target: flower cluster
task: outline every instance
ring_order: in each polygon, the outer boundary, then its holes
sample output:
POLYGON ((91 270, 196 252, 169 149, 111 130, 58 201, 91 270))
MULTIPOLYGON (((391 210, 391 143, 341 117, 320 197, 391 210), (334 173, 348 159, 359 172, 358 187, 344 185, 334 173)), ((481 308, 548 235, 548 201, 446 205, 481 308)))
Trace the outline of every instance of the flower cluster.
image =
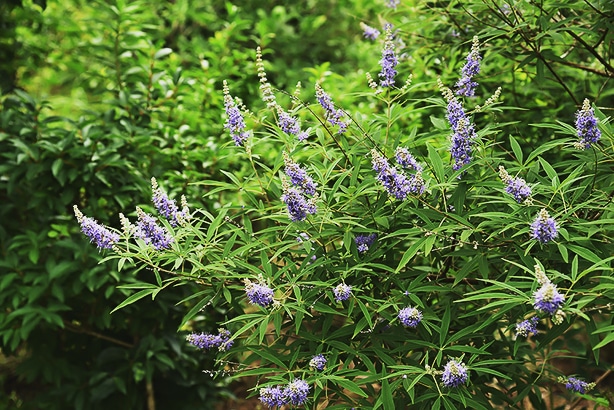
POLYGON ((568 390, 579 393, 584 394, 591 390, 595 387, 595 383, 590 383, 586 382, 574 377, 570 377, 562 380, 565 384, 565 386, 568 390))
POLYGON ((406 169, 412 169, 418 172, 422 172, 423 168, 417 161, 407 148, 398 146, 395 152, 395 158, 398 164, 402 167, 406 169))
POLYGON ((113 245, 119 241, 120 236, 103 225, 100 224, 94 219, 83 215, 75 204, 73 208, 77 220, 80 224, 82 232, 91 240, 89 241, 93 243, 100 249, 112 249, 113 245))
POLYGON ((316 189, 317 185, 304 169, 290 158, 288 154, 284 152, 285 173, 290 178, 290 183, 286 180, 283 181, 283 194, 281 198, 284 203, 286 203, 288 212, 292 221, 302 221, 310 214, 314 214, 318 211, 315 202, 317 199, 316 189), (312 197, 308 199, 307 195, 312 197))
POLYGON ((475 95, 475 88, 479 85, 471 79, 480 72, 480 65, 481 57, 479 53, 479 41, 477 36, 474 36, 471 50, 467 57, 467 61, 461 71, 462 75, 461 79, 456 84, 456 95, 471 97, 475 95))
POLYGON ((326 366, 327 360, 322 354, 318 354, 318 355, 313 356, 309 363, 309 367, 312 369, 320 371, 324 370, 325 366, 326 366))
POLYGON ((452 93, 450 89, 446 88, 440 83, 444 96, 448 102, 447 111, 447 117, 453 132, 451 139, 450 153, 454 161, 453 169, 457 170, 470 163, 471 157, 472 147, 477 138, 474 125, 470 122, 461 104, 452 93))
POLYGON ((395 83, 395 77, 397 73, 395 68, 398 64, 398 60, 395 54, 395 46, 393 40, 394 37, 392 32, 392 28, 390 24, 387 24, 385 28, 386 38, 380 62, 381 70, 379 74, 380 79, 380 86, 385 87, 393 87, 395 83))
POLYGON ((349 299, 352 293, 352 287, 349 285, 344 284, 346 283, 341 283, 334 288, 333 291, 335 298, 336 301, 341 302, 349 299))
POLYGON ((368 235, 358 235, 354 240, 356 244, 358 252, 361 253, 366 253, 374 242, 378 235, 374 234, 370 234, 368 235))
POLYGON ((377 173, 377 178, 382 184, 390 195, 399 200, 405 200, 409 194, 421 195, 425 189, 425 184, 420 172, 408 176, 395 167, 390 165, 387 159, 383 156, 375 149, 371 150, 373 168, 377 173))
POLYGON ((260 401, 264 404, 270 407, 282 406, 288 404, 297 406, 302 405, 307 401, 307 396, 309 392, 309 387, 308 383, 301 379, 295 379, 284 387, 279 386, 260 388, 260 401))
POLYGON ((277 107, 278 113, 278 126, 285 132, 290 135, 296 136, 299 141, 304 141, 308 137, 308 133, 305 131, 301 131, 301 128, 299 120, 284 111, 279 106, 277 107))
POLYGON ((338 133, 341 134, 346 131, 349 123, 341 120, 344 116, 344 112, 340 109, 336 109, 333 103, 331 98, 323 89, 319 83, 316 83, 316 97, 319 103, 326 112, 328 122, 332 125, 338 125, 339 129, 338 133))
POLYGON ((150 245, 156 250, 168 249, 174 241, 174 238, 166 228, 159 225, 153 216, 144 212, 141 208, 137 207, 136 209, 138 218, 134 234, 135 237, 143 240, 145 244, 150 245))
POLYGON ((186 340, 191 344, 200 349, 207 350, 214 347, 219 349, 219 351, 225 351, 229 350, 233 346, 233 342, 230 338, 231 334, 228 330, 224 329, 219 329, 219 333, 215 335, 207 333, 193 333, 186 336, 186 340))
POLYGON ((535 219, 531 225, 531 237, 537 240, 543 244, 547 243, 555 239, 558 235, 558 229, 556 221, 549 214, 546 209, 541 209, 535 219))
POLYGON ((245 291, 248 298, 251 304, 255 304, 260 306, 265 307, 269 305, 273 302, 274 291, 260 280, 258 283, 251 282, 249 279, 245 279, 245 291))
POLYGON ((396 9, 398 5, 399 5, 401 1, 399 0, 387 0, 386 5, 389 8, 396 9))
POLYGON ((591 107, 589 99, 585 99, 581 109, 576 114, 576 121, 575 125, 578 137, 581 139, 573 145, 579 149, 588 149, 599 140, 601 136, 601 132, 598 127, 597 123, 597 119, 594 114, 594 111, 591 107))
POLYGON ((527 337, 532 334, 536 336, 538 332, 537 329, 537 323, 539 322, 539 318, 536 316, 534 316, 528 319, 516 324, 516 337, 520 336, 527 337))
POLYGON ((181 199, 182 210, 179 211, 175 200, 171 200, 168 196, 158 185, 156 179, 152 177, 151 181, 152 185, 152 201, 157 211, 168 220, 171 226, 175 227, 175 226, 184 224, 190 218, 189 209, 184 195, 181 199))
POLYGON ((366 24, 361 22, 360 26, 363 31, 363 33, 364 37, 370 40, 376 40, 379 36, 381 34, 379 30, 366 24))
POLYGON ((564 303, 564 296, 558 292, 557 287, 552 282, 548 281, 541 286, 534 294, 534 308, 539 311, 553 315, 555 315, 564 303))
POLYGON ((278 107, 274 93, 270 84, 267 79, 263 61, 262 58, 262 49, 258 46, 256 50, 256 64, 260 85, 260 90, 262 94, 262 100, 266 103, 268 108, 274 108, 278 107))
POLYGON ((416 308, 412 307, 407 307, 400 310, 398 314, 399 321, 406 327, 416 328, 422 319, 422 312, 416 308))
POLYGON ((518 203, 523 203, 530 204, 532 199, 532 193, 531 189, 527 184, 525 180, 519 177, 513 178, 509 175, 503 166, 499 166, 499 175, 502 180, 506 185, 506 192, 514 197, 518 203))
POLYGON ((225 110, 227 116, 227 120, 224 127, 230 131, 230 134, 237 146, 243 146, 251 134, 246 130, 246 126, 241 112, 230 94, 228 84, 224 79, 223 84, 223 90, 225 110))
POLYGON ((468 377, 467 369, 465 365, 459 360, 452 359, 444 366, 444 370, 442 376, 442 381, 445 387, 457 387, 463 384, 467 381, 468 377))

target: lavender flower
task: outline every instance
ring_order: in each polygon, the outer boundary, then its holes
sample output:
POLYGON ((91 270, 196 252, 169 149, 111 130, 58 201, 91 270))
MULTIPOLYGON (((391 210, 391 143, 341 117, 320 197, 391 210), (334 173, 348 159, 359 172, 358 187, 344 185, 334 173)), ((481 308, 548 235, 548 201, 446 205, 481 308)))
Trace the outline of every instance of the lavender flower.
MULTIPOLYGON (((444 96, 448 102, 447 111, 447 116, 453 132, 451 139, 451 144, 450 149, 451 155, 455 162, 453 166, 453 170, 457 170, 470 163, 471 159, 472 146, 477 138, 474 125, 468 119, 462 106, 453 94, 448 88, 444 88, 443 91, 444 96)), ((443 88, 443 83, 439 85, 443 88)))
POLYGON ((380 86, 385 87, 393 87, 395 83, 395 77, 397 73, 395 68, 398 64, 398 60, 395 54, 395 48, 393 40, 393 35, 391 25, 387 24, 385 28, 386 38, 381 60, 380 59, 381 70, 379 74, 380 79, 380 86))
POLYGON ((260 401, 269 407, 283 406, 283 405, 287 404, 285 399, 284 394, 280 386, 276 386, 274 387, 266 387, 260 389, 260 401))
POLYGON ((463 384, 467 381, 468 377, 467 370, 466 366, 460 361, 452 359, 444 366, 444 370, 442 376, 442 380, 445 387, 457 387, 463 384))
POLYGON ((401 167, 414 170, 418 172, 422 172, 423 168, 416 160, 406 147, 397 147, 395 153, 395 157, 397 162, 401 167))
POLYGON ((422 319, 422 312, 415 308, 411 307, 407 307, 400 310, 398 314, 399 321, 406 327, 416 328, 422 319))
POLYGON ((216 347, 221 351, 226 351, 233 345, 233 341, 230 338, 231 334, 228 330, 224 329, 219 329, 219 333, 215 335, 208 333, 193 333, 186 336, 186 340, 191 344, 200 349, 208 350, 208 349, 216 347))
POLYGON ((425 189, 424 181, 420 173, 418 173, 408 176, 401 172, 396 168, 391 166, 386 159, 374 148, 371 152, 373 158, 372 163, 373 169, 378 173, 377 178, 382 184, 390 195, 399 200, 405 200, 410 193, 418 195, 422 194, 425 189))
POLYGON ((520 336, 527 337, 531 334, 536 335, 538 334, 537 327, 537 323, 539 322, 539 318, 536 316, 534 316, 528 319, 516 324, 516 337, 520 336))
POLYGON ((541 286, 541 288, 534 293, 534 308, 542 312, 552 315, 556 314, 559 309, 564 303, 564 296, 558 292, 556 285, 555 285, 549 281, 541 286))
POLYGON ((316 97, 319 103, 324 109, 326 112, 328 122, 332 125, 338 125, 339 129, 338 133, 340 134, 344 133, 347 129, 348 123, 340 120, 344 117, 344 112, 340 109, 336 109, 333 103, 331 98, 323 89, 319 83, 316 83, 316 97))
POLYGON ((518 203, 531 203, 531 194, 532 196, 531 188, 527 185, 525 180, 519 177, 513 178, 509 175, 503 166, 499 166, 499 174, 502 180, 506 185, 506 192, 513 196, 518 203))
POLYGON ((289 114, 281 109, 281 107, 278 107, 278 124, 281 129, 288 134, 296 136, 299 141, 303 141, 308 137, 308 133, 304 131, 301 131, 300 122, 289 114))
POLYGON ((300 188, 304 194, 311 195, 315 195, 317 185, 304 169, 301 168, 300 165, 293 161, 285 151, 283 155, 285 167, 284 170, 287 176, 289 177, 291 182, 295 187, 300 188))
POLYGON ((357 250, 361 253, 366 253, 371 245, 372 245, 377 237, 377 235, 375 234, 372 234, 368 235, 360 235, 356 236, 355 240, 354 240, 357 246, 357 250))
POLYGON ((309 363, 309 367, 313 370, 314 369, 320 371, 324 370, 327 360, 322 354, 318 354, 318 355, 313 356, 309 363))
POLYGON ((170 225, 174 227, 183 224, 189 217, 189 208, 187 207, 187 203, 184 196, 182 196, 182 210, 179 211, 175 200, 171 200, 168 196, 158 185, 156 179, 152 177, 151 181, 152 185, 152 201, 157 211, 169 221, 170 225))
POLYGON ((400 0, 387 0, 386 5, 386 7, 394 9, 396 9, 399 4, 400 4, 400 0))
POLYGON ((594 114, 594 110, 591 108, 590 101, 585 99, 582 106, 582 109, 576 113, 576 121, 575 126, 577 131, 577 135, 581 139, 573 145, 579 149, 588 149, 599 140, 601 136, 601 132, 598 127, 597 123, 598 121, 594 114))
POLYGON ((152 245, 155 250, 160 250, 169 248, 174 241, 174 239, 168 231, 167 229, 158 225, 155 218, 151 215, 144 212, 141 208, 137 207, 137 213, 138 219, 135 231, 134 233, 135 237, 142 239, 147 245, 152 245))
POLYGON ((478 84, 471 79, 480 72, 480 65, 481 57, 479 53, 479 40, 477 36, 474 36, 471 52, 467 55, 467 61, 461 71, 462 75, 461 79, 456 84, 456 94, 469 97, 475 95, 475 88, 478 84))
POLYGON ((224 103, 227 119, 224 127, 230 131, 230 134, 237 146, 243 146, 250 135, 250 133, 246 131, 246 125, 242 115, 231 95, 226 81, 224 79, 223 84, 224 103))
POLYGON ((284 192, 281 198, 284 203, 286 203, 288 212, 292 221, 296 222, 305 220, 308 214, 314 214, 317 212, 317 208, 315 204, 315 198, 308 199, 303 195, 303 191, 294 187, 290 187, 284 184, 284 192))
POLYGON ((120 236, 103 225, 100 224, 94 219, 83 215, 75 204, 73 208, 77 220, 80 224, 82 232, 90 239, 90 242, 95 243, 99 249, 112 249, 113 245, 119 241, 120 236))
POLYGON ((573 377, 569 377, 566 382, 565 386, 568 390, 584 394, 593 389, 596 383, 588 383, 577 378, 573 377))
POLYGON ((334 296, 335 294, 335 299, 337 302, 341 302, 349 299, 352 293, 352 287, 343 283, 342 283, 338 285, 333 289, 334 296))
POLYGON ((363 33, 364 37, 370 40, 376 40, 379 36, 381 34, 380 31, 366 24, 361 22, 360 26, 363 31, 363 33))
POLYGON ((274 291, 269 287, 265 284, 261 282, 257 283, 252 282, 248 279, 245 279, 245 290, 248 298, 251 304, 255 304, 260 306, 265 307, 272 303, 273 299, 274 291))
POLYGON ((305 232, 301 232, 296 238, 296 240, 299 244, 310 240, 310 236, 305 232))
POLYGON ((283 391, 283 395, 286 402, 293 405, 300 405, 304 404, 307 400, 307 395, 309 391, 309 385, 303 380, 299 379, 295 379, 286 386, 283 391))
POLYGON ((549 214, 546 209, 542 209, 538 214, 535 219, 531 226, 532 234, 532 238, 537 240, 544 244, 553 240, 558 236, 557 225, 555 220, 549 216, 549 214))

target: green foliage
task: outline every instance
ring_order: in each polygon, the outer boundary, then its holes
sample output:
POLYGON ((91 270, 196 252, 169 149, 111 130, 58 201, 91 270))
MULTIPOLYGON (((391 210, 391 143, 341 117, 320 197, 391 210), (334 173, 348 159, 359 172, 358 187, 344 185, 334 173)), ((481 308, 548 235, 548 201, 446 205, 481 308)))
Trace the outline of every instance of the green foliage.
POLYGON ((50 3, 44 13, 28 2, 19 8, 18 22, 36 20, 35 28, 15 27, 22 57, 11 68, 24 88, 2 98, 0 117, 0 269, 0 340, 3 354, 18 362, 17 379, 3 378, 8 405, 24 408, 145 408, 152 398, 160 409, 201 406, 215 395, 212 378, 201 371, 216 361, 218 382, 256 376, 256 383, 244 396, 257 396, 260 387, 286 384, 296 376, 310 383, 308 406, 334 408, 523 408, 527 401, 541 409, 545 389, 564 398, 556 377, 576 374, 598 384, 585 398, 602 406, 613 406, 605 375, 612 365, 612 192, 611 57, 610 2, 591 2, 594 13, 585 14, 586 2, 514 2, 508 12, 492 1, 404 2, 395 11, 369 1, 239 2, 84 2, 50 3), (184 193, 195 210, 189 223, 174 227, 160 219, 176 240, 170 249, 158 252, 125 233, 114 251, 97 252, 76 235, 72 204, 105 225, 118 227, 117 211, 134 220, 136 204, 151 212, 146 184, 153 175, 174 199, 184 193), (462 100, 479 137, 471 163, 459 172, 452 169, 446 106, 436 87, 437 77, 452 88, 475 34, 484 54, 476 99, 462 100), (407 146, 424 167, 425 194, 396 202, 377 181, 371 162, 373 148, 391 159, 397 146, 407 146), (318 182, 317 213, 300 222, 291 222, 283 203, 284 151, 318 182), (376 93, 366 86, 365 71, 377 79, 382 42, 361 39, 360 20, 381 30, 384 21, 393 23, 399 60, 397 86, 412 73, 414 83, 376 93), (537 336, 514 338, 516 323, 533 315, 537 264, 565 297, 562 317, 540 314, 537 336), (263 48, 265 70, 283 109, 300 118, 310 137, 303 144, 281 130, 278 114, 259 99, 259 83, 254 58, 256 45, 263 48), (253 111, 244 116, 253 135, 246 148, 235 147, 224 130, 222 82, 253 111), (574 114, 585 97, 591 100, 603 134, 600 142, 587 151, 575 150, 574 114), (219 353, 194 351, 182 340, 188 332, 215 333, 220 325, 232 331, 233 348, 219 353), (351 121, 348 133, 338 135, 314 97, 314 83, 320 82, 351 121), (558 221, 559 237, 546 245, 530 239, 530 224, 543 207, 558 221), (500 164, 533 187, 533 203, 518 204, 497 175, 500 164), (457 389, 441 386, 441 371, 450 358, 461 359, 468 369, 469 380, 457 389), (274 288, 275 303, 266 308, 246 303, 245 278, 274 288), (402 327, 397 312, 410 304, 424 314, 416 329, 402 327), (350 300, 337 302, 332 289, 342 282, 353 287, 350 300), (378 238, 366 253, 358 249, 354 238, 374 233, 378 238), (323 353, 329 363, 321 373, 309 368, 310 359, 323 353), (501 86, 501 103, 484 103, 501 86), (298 80, 304 86, 291 98, 298 80))

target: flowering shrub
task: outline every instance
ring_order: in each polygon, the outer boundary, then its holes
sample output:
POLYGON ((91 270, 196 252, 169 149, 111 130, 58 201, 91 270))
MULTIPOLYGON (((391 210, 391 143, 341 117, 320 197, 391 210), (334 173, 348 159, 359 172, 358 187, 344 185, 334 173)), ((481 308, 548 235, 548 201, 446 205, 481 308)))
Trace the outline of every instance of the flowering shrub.
POLYGON ((551 389, 562 376, 570 390, 587 393, 589 384, 563 374, 550 359, 553 351, 570 354, 572 345, 585 343, 592 376, 605 372, 599 351, 614 340, 611 334, 611 304, 614 298, 612 239, 614 176, 610 169, 614 153, 610 120, 596 107, 585 103, 575 118, 559 118, 559 123, 541 124, 558 130, 554 137, 531 150, 523 147, 510 124, 497 122, 497 115, 514 113, 498 101, 506 88, 479 94, 480 63, 488 58, 488 46, 475 37, 454 92, 439 78, 413 85, 400 76, 391 26, 387 26, 381 49, 380 85, 367 81, 356 98, 368 102, 359 108, 334 105, 335 84, 316 82, 312 92, 297 96, 276 91, 267 79, 258 50, 260 89, 267 107, 253 114, 230 96, 228 84, 223 84, 227 144, 234 145, 236 160, 248 163, 251 170, 240 178, 228 172, 228 181, 200 181, 207 199, 232 198, 232 202, 219 202, 215 211, 179 209, 155 182, 152 199, 161 217, 155 218, 137 207, 138 225, 123 221, 124 230, 116 232, 75 211, 86 235, 101 248, 113 248, 106 258, 151 270, 152 281, 129 286, 136 291, 118 309, 190 280, 203 289, 191 298, 198 300, 182 321, 188 342, 212 354, 233 379, 256 375, 257 382, 247 393, 269 407, 360 408, 523 408, 523 400, 542 401, 538 388, 551 389), (197 314, 212 309, 222 310, 226 316, 217 335, 198 328, 197 314), (310 128, 302 135, 298 117, 310 128))

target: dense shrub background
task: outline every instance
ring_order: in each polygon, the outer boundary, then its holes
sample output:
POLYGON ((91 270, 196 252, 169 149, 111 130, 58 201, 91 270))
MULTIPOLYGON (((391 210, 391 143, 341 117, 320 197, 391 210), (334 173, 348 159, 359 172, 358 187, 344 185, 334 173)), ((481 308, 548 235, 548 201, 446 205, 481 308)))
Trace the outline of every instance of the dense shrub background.
MULTIPOLYGON (((500 2, 402 2, 395 11, 373 1, 239 2, 176 2, 48 2, 45 9, 28 1, 3 3, 2 60, 3 90, 18 89, 3 95, 0 128, 0 267, 3 405, 24 408, 106 408, 119 403, 127 408, 185 408, 201 405, 219 392, 214 380, 200 370, 212 368, 214 356, 194 353, 176 331, 187 311, 206 300, 197 281, 167 287, 152 301, 145 299, 109 314, 132 290, 153 282, 151 270, 117 270, 113 263, 96 264, 102 256, 79 235, 70 207, 76 203, 87 214, 110 226, 118 226, 117 212, 130 213, 136 205, 149 207, 149 178, 154 175, 172 195, 186 194, 190 203, 205 209, 217 223, 228 213, 237 223, 224 225, 214 237, 237 258, 243 245, 253 253, 236 272, 225 272, 234 285, 183 329, 211 330, 240 312, 243 289, 239 279, 259 265, 271 278, 289 273, 271 261, 281 257, 294 264, 316 253, 318 259, 307 270, 322 282, 292 288, 295 298, 318 303, 322 283, 344 275, 364 292, 339 331, 336 350, 387 354, 382 348, 351 345, 348 333, 361 332, 394 314, 369 310, 392 289, 391 307, 405 303, 401 291, 429 279, 437 284, 421 286, 433 299, 429 329, 444 336, 443 327, 459 330, 464 324, 456 303, 474 289, 473 276, 512 283, 537 258, 560 276, 588 272, 569 315, 582 313, 593 320, 567 322, 541 342, 533 363, 550 356, 575 354, 572 371, 590 378, 612 367, 611 344, 601 342, 611 325, 612 151, 574 153, 561 148, 561 140, 572 142, 574 133, 558 121, 569 124, 585 96, 595 102, 604 123, 612 108, 612 3, 593 2, 589 13, 585 1, 565 3, 520 1, 512 4, 515 12, 506 16, 500 2), (298 228, 287 225, 274 174, 282 168, 280 138, 271 133, 258 159, 270 167, 271 192, 256 194, 253 182, 237 194, 236 181, 249 181, 252 165, 223 131, 221 83, 224 79, 255 115, 247 121, 261 134, 274 117, 260 100, 253 51, 262 46, 268 77, 273 85, 292 94, 296 81, 303 81, 302 100, 313 102, 313 85, 318 80, 387 154, 384 135, 396 135, 394 145, 411 140, 411 148, 431 167, 440 160, 447 165, 430 187, 443 193, 429 200, 436 209, 441 199, 455 206, 459 217, 426 211, 409 220, 376 214, 372 226, 354 218, 371 210, 368 206, 344 209, 346 228, 335 226, 341 216, 332 211, 312 240, 343 246, 339 248, 296 252, 290 245, 298 228), (496 151, 470 170, 476 188, 448 176, 445 106, 434 82, 438 75, 449 86, 456 80, 473 35, 485 44, 478 94, 487 97, 500 85, 503 89, 503 105, 477 116, 476 123, 496 151), (510 230, 529 217, 505 201, 494 171, 500 160, 538 186, 543 202, 564 213, 565 243, 525 249, 519 243, 501 252, 490 246, 473 250, 469 241, 486 242, 489 229, 502 223, 510 230), (381 29, 383 21, 391 21, 403 42, 399 84, 411 73, 416 86, 398 102, 368 97, 364 72, 377 73, 382 43, 362 39, 360 21, 381 29), (362 260, 351 245, 354 234, 373 231, 392 240, 362 260), (238 226, 253 226, 266 243, 286 246, 281 254, 271 246, 253 246, 238 226), (396 269, 404 274, 378 287, 376 283, 396 269), (264 213, 280 211, 272 218, 263 215, 260 200, 275 204, 264 213), (499 270, 502 257, 514 262, 509 271, 499 270), (496 214, 502 202, 511 210, 507 217, 496 214), (221 305, 232 301, 233 312, 221 305), (426 231, 436 235, 418 239, 426 231)), ((354 185, 376 194, 374 180, 359 180, 339 172, 360 165, 362 174, 369 174, 368 147, 355 132, 342 148, 314 144, 296 155, 303 162, 312 157, 310 171, 319 170, 318 181, 329 190, 329 203, 345 201, 354 185), (342 152, 363 162, 328 163, 320 158, 343 158, 342 152)), ((493 362, 519 377, 513 394, 541 407, 539 390, 530 388, 535 373, 519 364, 493 362)), ((291 339, 294 329, 305 337, 310 327, 341 325, 324 311, 322 316, 303 314, 304 325, 273 319, 275 331, 291 339)), ((375 388, 386 373, 379 364, 357 385, 387 409, 388 381, 375 388)), ((270 354, 257 348, 269 318, 258 312, 261 327, 237 348, 261 353, 250 358, 270 364, 270 354)), ((307 361, 319 343, 314 339, 301 346, 292 363, 307 361)), ((401 350, 407 335, 395 329, 381 336, 401 350)), ((457 351, 470 355, 481 346, 458 337, 453 342, 473 347, 457 351)), ((307 126, 318 126, 311 112, 300 112, 307 126)), ((399 216, 380 192, 378 205, 399 216)), ((612 402, 611 390, 600 389, 601 403, 612 402)), ((305 309, 299 302, 285 306, 294 315, 305 309)), ((531 357, 529 345, 513 346, 531 357)), ((477 321, 493 326, 486 314, 477 321)), ((326 376, 335 384, 342 373, 326 376)), ((531 283, 516 284, 528 293, 531 283)))

